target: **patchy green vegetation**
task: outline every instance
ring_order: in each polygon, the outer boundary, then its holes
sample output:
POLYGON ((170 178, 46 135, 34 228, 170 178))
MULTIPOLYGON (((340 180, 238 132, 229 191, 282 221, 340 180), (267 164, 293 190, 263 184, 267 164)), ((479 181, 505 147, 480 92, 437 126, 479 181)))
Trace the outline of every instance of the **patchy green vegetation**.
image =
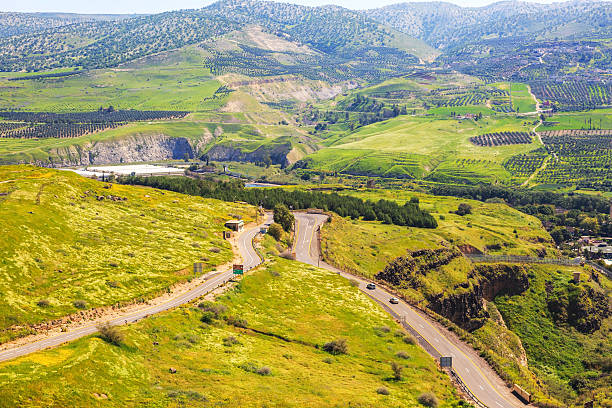
POLYGON ((70 172, 22 166, 0 167, 0 213, 3 221, 0 230, 3 237, 0 247, 4 255, 0 263, 2 277, 0 309, 0 340, 4 341, 29 332, 28 325, 70 314, 86 308, 123 303, 154 296, 175 283, 185 281, 192 276, 191 265, 197 261, 204 262, 206 272, 233 258, 230 245, 220 237, 224 221, 239 215, 251 219, 254 210, 249 206, 204 199, 151 189, 103 183, 87 179, 70 172))
POLYGON ((120 329, 124 335, 124 342, 118 347, 93 336, 59 347, 0 364, 0 391, 3 396, 0 406, 24 406, 55 405, 90 406, 94 404, 117 407, 128 404, 209 406, 221 403, 230 407, 258 405, 263 400, 270 404, 321 407, 346 404, 366 406, 394 407, 400 405, 417 406, 419 396, 426 392, 435 395, 441 407, 463 406, 446 375, 437 369, 433 360, 418 346, 405 343, 399 326, 379 307, 347 281, 328 271, 276 258, 267 265, 249 274, 215 304, 204 302, 184 306, 120 329), (331 354, 322 350, 323 345, 340 338, 346 342, 346 354, 331 354), (390 365, 391 360, 402 367, 402 380, 395 380, 390 365), (200 320, 204 313, 211 317, 205 324, 200 320), (401 350, 408 358, 395 356, 401 350))
POLYGON ((589 268, 540 265, 474 264, 457 252, 522 255, 555 257, 559 255, 550 237, 537 219, 510 208, 506 205, 445 197, 434 197, 417 193, 384 190, 353 192, 358 197, 376 196, 401 200, 411 196, 419 198, 420 205, 439 219, 438 229, 431 231, 414 228, 404 228, 359 220, 349 220, 334 216, 322 229, 322 247, 325 259, 338 267, 388 284, 409 301, 425 306, 453 322, 452 326, 462 338, 474 345, 508 383, 520 383, 542 403, 571 403, 585 401, 593 395, 606 406, 609 399, 609 362, 605 358, 612 350, 612 343, 608 335, 612 318, 609 312, 611 283, 605 276, 589 268), (472 206, 472 213, 462 216, 456 214, 458 202, 472 206), (582 272, 580 284, 571 283, 573 272, 582 272), (475 285, 482 287, 482 293, 474 290, 475 285), (542 383, 533 381, 535 375, 542 383))

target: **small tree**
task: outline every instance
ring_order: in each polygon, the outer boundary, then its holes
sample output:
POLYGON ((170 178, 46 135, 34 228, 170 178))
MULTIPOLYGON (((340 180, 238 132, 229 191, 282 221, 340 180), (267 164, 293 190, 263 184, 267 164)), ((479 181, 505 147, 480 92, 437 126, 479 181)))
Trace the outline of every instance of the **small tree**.
POLYGON ((393 374, 393 378, 397 381, 401 381, 403 377, 402 376, 403 366, 394 361, 391 362, 391 367, 393 374))
POLYGON ((435 408, 439 405, 437 398, 433 393, 429 392, 426 392, 421 394, 418 398, 418 402, 423 405, 431 408, 435 408))
POLYGON ((456 212, 457 215, 463 216, 472 213, 472 207, 468 204, 464 203, 460 203, 456 212))
POLYGON ((99 337, 105 341, 112 344, 119 346, 124 341, 124 336, 117 326, 111 326, 108 322, 98 326, 99 333, 99 337))
POLYGON ((346 354, 348 353, 348 345, 346 339, 337 339, 324 344, 322 348, 325 351, 333 355, 346 354))
POLYGON ((288 232, 292 230, 295 220, 294 216, 285 205, 279 204, 274 207, 274 222, 280 224, 285 231, 288 232))
POLYGON ((278 241, 282 238, 283 230, 283 229, 280 224, 276 223, 272 223, 268 229, 268 234, 278 241))

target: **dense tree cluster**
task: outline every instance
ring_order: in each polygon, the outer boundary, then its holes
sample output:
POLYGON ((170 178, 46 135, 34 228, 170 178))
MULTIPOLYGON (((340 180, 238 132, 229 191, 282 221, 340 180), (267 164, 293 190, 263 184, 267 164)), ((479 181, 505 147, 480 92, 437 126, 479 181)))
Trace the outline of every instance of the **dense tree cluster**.
POLYGON ((57 78, 61 78, 78 74, 83 71, 78 70, 74 70, 76 71, 72 71, 53 73, 33 75, 29 75, 10 78, 9 77, 8 81, 14 81, 33 80, 40 79, 57 78))
POLYGON ((530 144, 533 140, 534 133, 530 132, 505 131, 501 132, 488 133, 470 138, 470 141, 474 144, 480 146, 496 146, 518 144, 530 144))
POLYGON ((451 196, 460 197, 483 201, 491 199, 502 199, 509 204, 517 207, 521 206, 542 204, 551 205, 568 210, 574 209, 586 212, 593 212, 607 214, 609 210, 609 201, 602 197, 572 193, 566 194, 556 193, 548 191, 543 191, 514 188, 510 188, 494 185, 487 185, 483 184, 474 186, 446 185, 441 184, 431 186, 429 190, 432 194, 446 196, 451 196))
POLYGON ((107 108, 101 108, 97 111, 87 112, 57 113, 43 112, 7 111, 0 111, 0 118, 10 121, 38 123, 98 123, 121 122, 144 121, 163 119, 169 119, 182 118, 190 112, 183 111, 150 111, 128 110, 115 110, 111 106, 107 108))
POLYGON ((549 101, 555 104, 559 110, 568 111, 591 109, 612 104, 612 84, 608 83, 597 83, 578 81, 568 81, 564 82, 538 82, 530 84, 532 91, 540 101, 549 101))
POLYGON ((143 185, 192 195, 196 195, 228 201, 242 201, 255 205, 260 205, 265 208, 272 209, 281 204, 292 210, 315 208, 334 212, 343 217, 349 216, 354 219, 361 217, 365 220, 378 220, 384 223, 389 224, 427 228, 437 228, 437 222, 431 214, 419 208, 419 203, 413 200, 402 205, 386 200, 380 200, 376 202, 366 201, 355 197, 340 195, 336 193, 328 193, 277 188, 265 189, 256 188, 246 189, 240 181, 220 182, 213 180, 170 177, 122 177, 118 181, 125 184, 143 185))
POLYGON ((551 183, 568 184, 573 183, 586 188, 593 188, 604 191, 612 191, 612 130, 563 130, 561 131, 548 131, 540 133, 546 149, 552 156, 549 163, 537 176, 537 181, 544 183, 551 183))
POLYGON ((117 127, 124 124, 120 122, 110 122, 106 123, 53 123, 33 124, 17 123, 15 128, 7 130, 2 130, 0 125, 0 137, 5 138, 36 139, 47 138, 73 138, 117 127))

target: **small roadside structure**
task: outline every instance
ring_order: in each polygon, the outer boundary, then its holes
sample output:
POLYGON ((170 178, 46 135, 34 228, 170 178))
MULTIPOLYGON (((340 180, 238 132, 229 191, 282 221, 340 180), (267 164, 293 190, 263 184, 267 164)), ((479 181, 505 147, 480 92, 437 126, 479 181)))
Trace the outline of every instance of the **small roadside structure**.
POLYGON ((226 227, 234 231, 235 231, 239 232, 243 230, 244 226, 244 224, 243 220, 230 220, 225 223, 226 227))

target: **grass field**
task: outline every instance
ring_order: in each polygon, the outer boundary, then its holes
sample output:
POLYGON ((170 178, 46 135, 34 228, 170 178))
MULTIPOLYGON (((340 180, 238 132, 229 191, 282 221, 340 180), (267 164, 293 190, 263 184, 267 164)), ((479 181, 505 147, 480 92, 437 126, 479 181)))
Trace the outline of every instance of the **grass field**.
POLYGON ((204 110, 219 107, 223 99, 212 99, 213 94, 221 85, 202 64, 202 51, 195 47, 188 47, 183 49, 146 58, 119 68, 88 71, 71 77, 39 80, 7 81, 7 79, 18 75, 10 73, 0 73, 0 108, 12 110, 45 111, 60 112, 97 110, 101 106, 113 106, 118 109, 161 110, 187 110, 191 111, 204 110))
POLYGON ((471 120, 438 119, 401 116, 393 119, 363 127, 350 134, 337 134, 326 139, 324 143, 327 147, 308 157, 312 168, 353 174, 378 175, 393 177, 424 178, 438 181, 465 180, 472 183, 479 180, 496 181, 507 181, 511 175, 501 165, 505 159, 515 154, 527 152, 539 146, 539 142, 535 141, 529 145, 513 145, 493 147, 481 147, 470 143, 469 138, 483 133, 508 130, 527 131, 531 129, 532 123, 508 117, 488 117, 476 122, 471 120))
POLYGON ((214 406, 237 407, 328 407, 332 406, 369 407, 418 407, 417 397, 423 392, 432 392, 439 398, 441 407, 453 407, 461 405, 447 376, 437 369, 433 360, 420 347, 403 342, 402 330, 381 308, 347 281, 327 271, 277 258, 266 266, 246 275, 238 287, 220 298, 219 302, 227 307, 226 315, 233 315, 243 319, 245 328, 231 326, 218 319, 209 324, 201 323, 202 312, 193 306, 184 306, 121 329, 125 335, 124 346, 113 346, 96 337, 87 337, 61 347, 0 364, 0 406, 88 406, 119 407, 138 405, 160 407, 207 407, 214 406), (348 354, 334 356, 314 346, 339 338, 347 339, 348 354), (392 379, 391 360, 403 365, 403 380, 392 379), (376 393, 379 388, 386 388, 388 395, 376 393), (168 373, 171 367, 177 370, 175 374, 168 373), (284 336, 285 341, 273 336, 284 336))
POLYGON ((539 127, 538 131, 551 130, 578 129, 612 129, 612 109, 600 109, 596 110, 591 110, 583 112, 567 112, 557 113, 546 120, 551 123, 548 125, 539 127))
POLYGON ((529 92, 528 85, 520 83, 499 83, 494 85, 498 87, 498 88, 510 92, 512 103, 514 110, 518 113, 536 112, 536 102, 529 92))
POLYGON ((233 255, 229 244, 221 238, 224 221, 241 214, 247 221, 254 216, 252 207, 131 186, 113 185, 108 189, 104 183, 87 179, 70 172, 22 166, 0 167, 0 233, 3 237, 0 247, 3 256, 0 262, 1 281, 0 286, 0 342, 28 332, 26 328, 16 329, 20 325, 37 323, 80 311, 73 303, 78 300, 85 301, 85 308, 114 304, 152 296, 173 284, 190 278, 192 263, 204 260, 206 272, 232 259, 233 255), (96 198, 110 195, 127 199, 120 201, 96 198), (40 300, 49 303, 39 305, 40 300))
MULTIPOLYGON (((483 252, 494 254, 527 255, 535 256, 536 252, 544 247, 551 256, 556 253, 549 235, 541 226, 541 222, 534 217, 526 215, 503 204, 486 203, 449 197, 441 197, 405 191, 379 190, 369 190, 358 192, 345 192, 360 198, 375 201, 382 199, 394 200, 401 204, 413 197, 419 197, 420 207, 434 215, 438 222, 438 228, 433 230, 387 225, 376 222, 357 220, 348 220, 337 216, 322 228, 322 245, 326 256, 337 264, 364 276, 372 277, 394 258, 405 255, 407 251, 439 248, 443 246, 471 246, 483 252), (472 206, 472 214, 461 216, 452 213, 462 201, 472 206)), ((457 273, 465 278, 466 267, 462 262, 454 266, 457 273)), ((415 292, 410 292, 410 296, 423 296, 415 292)))

